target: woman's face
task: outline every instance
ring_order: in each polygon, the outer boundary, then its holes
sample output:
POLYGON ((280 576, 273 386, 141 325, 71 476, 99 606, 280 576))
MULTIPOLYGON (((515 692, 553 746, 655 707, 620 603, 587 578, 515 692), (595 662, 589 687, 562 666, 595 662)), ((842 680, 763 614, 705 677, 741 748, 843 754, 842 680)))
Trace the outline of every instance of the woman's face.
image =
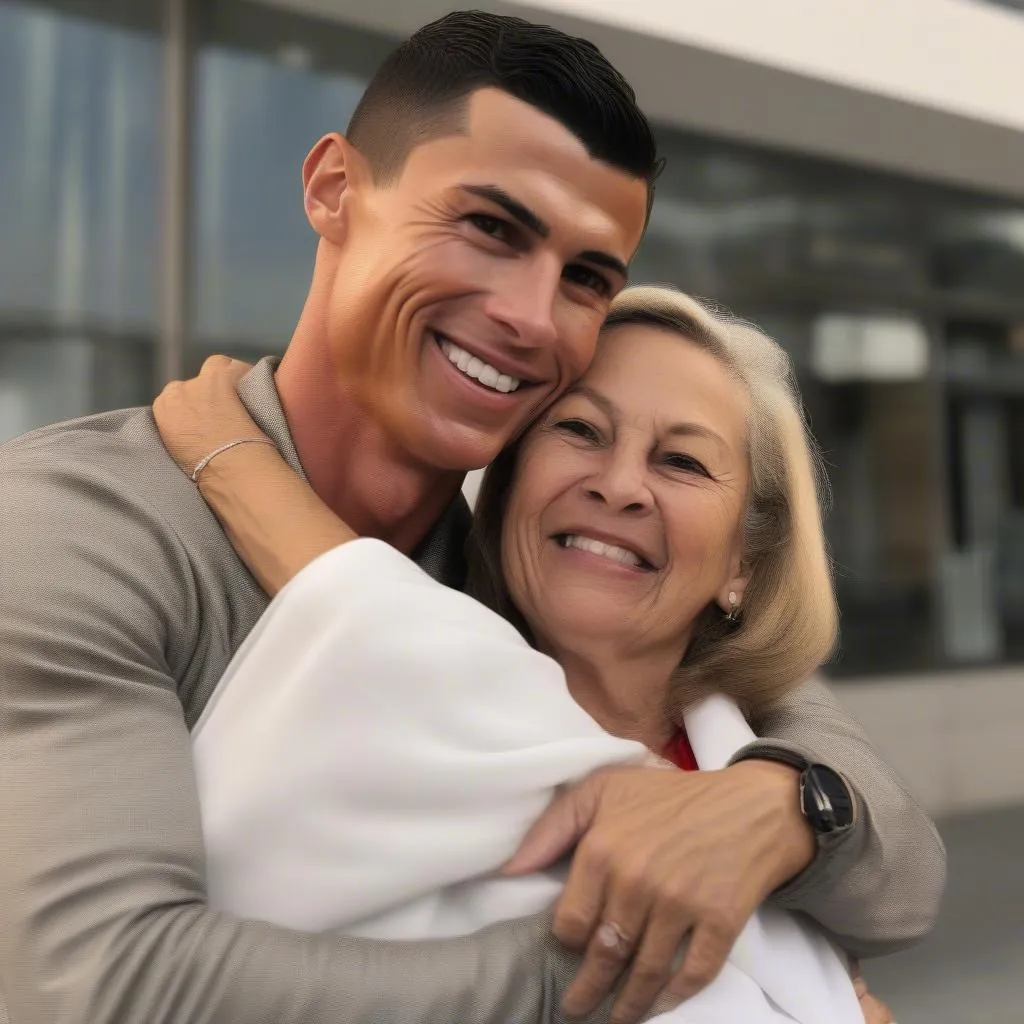
POLYGON ((749 401, 745 389, 717 359, 678 333, 652 326, 622 325, 606 330, 591 368, 579 385, 557 402, 523 440, 503 530, 502 557, 510 593, 542 648, 555 656, 608 648, 633 655, 659 651, 681 659, 695 620, 712 601, 727 609, 730 590, 742 601, 741 526, 749 479, 746 432, 749 401))

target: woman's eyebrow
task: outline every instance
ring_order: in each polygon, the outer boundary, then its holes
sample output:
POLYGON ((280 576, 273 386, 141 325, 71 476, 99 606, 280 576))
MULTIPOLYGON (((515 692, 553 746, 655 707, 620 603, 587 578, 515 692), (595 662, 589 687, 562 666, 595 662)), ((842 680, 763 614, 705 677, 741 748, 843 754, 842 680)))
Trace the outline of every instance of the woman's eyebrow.
POLYGON ((586 398, 601 409, 614 423, 620 419, 620 411, 613 401, 602 393, 581 383, 572 388, 567 392, 565 397, 578 396, 586 398))
MULTIPOLYGON (((703 423, 688 421, 680 421, 668 425, 663 432, 670 437, 699 437, 709 440, 725 451, 729 448, 724 438, 717 431, 703 423)), ((617 405, 606 395, 586 385, 580 384, 568 391, 565 397, 578 395, 587 399, 602 410, 614 424, 621 420, 621 412, 617 405)))
POLYGON ((702 437, 714 443, 724 449, 728 448, 726 441, 719 433, 704 424, 692 422, 680 422, 669 425, 665 432, 670 436, 693 437, 702 437))

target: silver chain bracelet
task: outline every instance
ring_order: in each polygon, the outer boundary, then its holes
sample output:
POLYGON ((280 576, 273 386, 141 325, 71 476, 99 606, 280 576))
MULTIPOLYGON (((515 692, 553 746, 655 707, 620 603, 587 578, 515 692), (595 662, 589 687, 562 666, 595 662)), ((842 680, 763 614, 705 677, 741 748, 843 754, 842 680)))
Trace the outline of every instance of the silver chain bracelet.
POLYGON ((276 444, 270 439, 266 437, 252 437, 239 439, 230 441, 218 447, 199 461, 191 474, 191 479, 193 483, 197 483, 199 476, 212 459, 226 451, 236 446, 247 443, 263 443, 268 444, 276 448, 276 444))

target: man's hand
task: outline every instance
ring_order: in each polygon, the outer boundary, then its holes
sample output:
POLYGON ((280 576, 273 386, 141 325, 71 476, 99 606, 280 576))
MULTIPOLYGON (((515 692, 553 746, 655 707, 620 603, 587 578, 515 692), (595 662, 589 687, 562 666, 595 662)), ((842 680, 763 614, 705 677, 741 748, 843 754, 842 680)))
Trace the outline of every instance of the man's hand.
POLYGON ((862 975, 858 964, 854 964, 853 973, 854 987, 864 1016, 865 1024, 895 1024, 892 1013, 888 1006, 869 992, 867 984, 862 975))
POLYGON ((548 867, 579 843, 555 917, 555 934, 567 947, 586 952, 582 968, 564 997, 564 1012, 573 1017, 591 1012, 615 985, 626 966, 633 963, 612 1011, 615 1024, 631 1024, 647 1012, 665 986, 678 1001, 698 992, 718 975, 738 934, 767 896, 810 864, 815 848, 813 833, 799 811, 798 772, 784 765, 766 761, 747 761, 720 771, 686 773, 653 768, 603 769, 555 800, 534 826, 504 872, 521 875, 548 867), (686 936, 691 939, 681 966, 673 975, 674 962, 686 936))

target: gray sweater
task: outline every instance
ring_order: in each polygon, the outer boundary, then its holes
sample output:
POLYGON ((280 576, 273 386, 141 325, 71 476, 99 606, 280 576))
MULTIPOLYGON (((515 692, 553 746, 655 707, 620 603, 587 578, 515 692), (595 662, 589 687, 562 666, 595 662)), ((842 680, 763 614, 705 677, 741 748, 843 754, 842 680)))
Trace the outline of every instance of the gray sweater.
MULTIPOLYGON (((100 415, 37 430, 0 448, 0 1024, 420 1024, 504 1024, 557 1021, 557 1003, 577 964, 551 937, 546 918, 507 923, 463 939, 407 944, 299 933, 213 911, 206 905, 203 846, 188 733, 232 657, 269 602, 245 567, 194 486, 165 453, 147 407, 100 415)), ((944 879, 944 851, 931 824, 823 685, 809 683, 756 727, 768 745, 823 760, 845 774, 858 792, 857 826, 839 841, 822 847, 810 868, 775 897, 780 904, 807 911, 855 953, 882 952, 922 936, 934 918, 944 879)), ((274 360, 263 360, 238 388, 252 415, 297 471, 301 470, 273 382, 274 360)), ((442 582, 459 586, 468 510, 460 499, 415 553, 420 564, 442 582)))

